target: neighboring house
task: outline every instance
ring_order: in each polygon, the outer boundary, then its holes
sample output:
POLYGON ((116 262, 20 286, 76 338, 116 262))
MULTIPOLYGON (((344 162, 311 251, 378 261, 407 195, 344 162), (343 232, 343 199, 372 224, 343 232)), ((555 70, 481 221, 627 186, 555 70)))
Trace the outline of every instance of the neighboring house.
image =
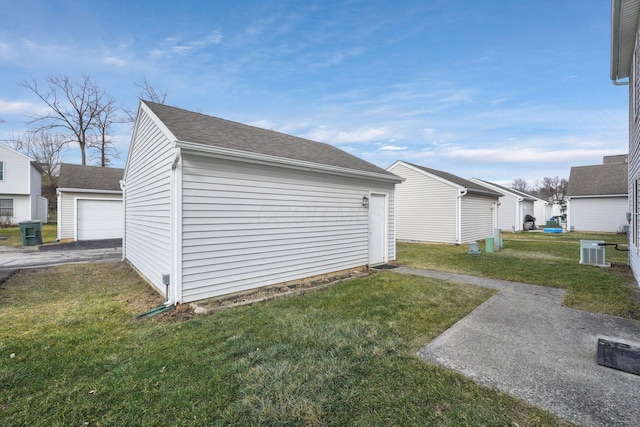
POLYGON ((629 201, 628 207, 631 217, 629 235, 629 262, 636 279, 640 283, 640 44, 638 40, 638 23, 640 16, 640 1, 612 0, 611 56, 611 79, 615 85, 629 84, 629 127, 628 185, 627 190, 629 201), (628 79, 628 83, 624 81, 621 79, 628 79))
POLYGON ((124 229, 123 220, 122 193, 120 186, 124 171, 123 169, 67 164, 63 163, 60 167, 57 195, 58 203, 57 219, 58 229, 58 240, 89 240, 122 238, 124 229))
MULTIPOLYGON (((481 186, 499 193, 503 196, 500 200, 500 204, 498 210, 498 228, 504 231, 520 232, 524 230, 525 218, 527 214, 535 217, 536 212, 535 203, 542 204, 547 203, 542 200, 534 197, 528 194, 493 183, 476 178, 472 178, 471 181, 481 186)), ((537 225, 544 225, 542 222, 537 225)), ((537 222, 540 219, 536 218, 537 222)))
POLYGON ((5 220, 16 225, 20 222, 29 220, 48 221, 48 200, 41 196, 41 176, 43 169, 36 161, 10 148, 0 144, 0 221, 5 220))
POLYGON ((573 231, 604 232, 620 232, 627 223, 626 214, 629 210, 628 197, 628 170, 627 155, 604 157, 604 164, 572 167, 571 169, 566 198, 567 214, 567 229, 573 231))
POLYGON ((159 104, 141 101, 124 174, 125 232, 122 255, 155 287, 168 297, 166 304, 183 303, 285 282, 300 280, 387 262, 395 259, 394 186, 402 180, 385 170, 329 145, 159 104))
POLYGON ((398 161, 386 169, 406 180, 396 187, 396 237, 400 240, 462 244, 484 239, 493 235, 497 222, 497 207, 500 194, 452 174, 402 161, 398 161))

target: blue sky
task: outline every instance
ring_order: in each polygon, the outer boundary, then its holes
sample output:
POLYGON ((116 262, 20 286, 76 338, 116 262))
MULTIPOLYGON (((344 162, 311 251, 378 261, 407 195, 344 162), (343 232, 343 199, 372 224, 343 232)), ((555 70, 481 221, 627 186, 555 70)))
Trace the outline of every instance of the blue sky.
MULTIPOLYGON (((602 163, 602 156, 627 152, 627 88, 613 86, 609 80, 610 2, 606 0, 539 0, 526 2, 497 0, 413 1, 284 1, 164 1, 0 0, 0 120, 0 139, 10 138, 28 128, 24 123, 29 113, 41 111, 43 106, 29 90, 17 85, 20 81, 62 74, 77 80, 85 72, 121 104, 135 109, 140 91, 134 84, 143 80, 168 93, 167 104, 332 144, 384 168, 401 159, 468 178, 474 177, 505 184, 519 177, 531 182, 547 176, 569 177, 570 166, 602 163)), ((129 127, 120 127, 115 136, 121 155, 113 165, 123 167, 130 138, 129 127)), ((74 146, 67 152, 67 162, 79 163, 78 151, 74 146)))

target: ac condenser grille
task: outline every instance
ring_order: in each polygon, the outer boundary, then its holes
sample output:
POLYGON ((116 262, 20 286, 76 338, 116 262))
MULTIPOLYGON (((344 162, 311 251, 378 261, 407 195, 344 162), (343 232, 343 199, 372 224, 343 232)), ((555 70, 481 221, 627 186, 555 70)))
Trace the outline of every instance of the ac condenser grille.
POLYGON ((592 265, 602 267, 610 267, 610 263, 605 262, 605 250, 604 241, 600 240, 580 240, 580 264, 592 265))

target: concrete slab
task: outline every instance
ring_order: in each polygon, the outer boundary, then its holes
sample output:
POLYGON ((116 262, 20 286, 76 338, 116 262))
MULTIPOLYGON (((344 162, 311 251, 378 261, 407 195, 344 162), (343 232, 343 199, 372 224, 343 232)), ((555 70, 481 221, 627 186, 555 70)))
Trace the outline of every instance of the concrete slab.
POLYGON ((121 239, 100 241, 82 242, 67 244, 19 247, 0 247, 0 272, 10 271, 25 268, 33 268, 65 264, 93 262, 108 261, 116 261, 122 259, 121 239))
MULTIPOLYGON (((636 345, 640 342, 640 321, 625 319, 566 308, 562 306, 564 290, 462 275, 450 275, 448 279, 502 290, 420 350, 418 354, 423 359, 460 372, 480 383, 503 391, 552 412, 573 423, 591 426, 638 426, 640 418, 640 376, 597 365, 597 339, 604 338, 636 345)), ((399 268, 391 271, 407 274, 415 274, 414 269, 399 268)), ((441 278, 441 273, 434 274, 427 272, 419 275, 441 278)))

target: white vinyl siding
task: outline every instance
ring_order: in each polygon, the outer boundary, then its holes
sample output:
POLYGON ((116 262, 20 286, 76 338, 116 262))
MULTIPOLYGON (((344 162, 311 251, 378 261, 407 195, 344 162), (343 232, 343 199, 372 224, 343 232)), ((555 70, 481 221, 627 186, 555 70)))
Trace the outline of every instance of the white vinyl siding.
POLYGON ((495 197, 493 198, 467 194, 462 199, 462 229, 461 242, 466 243, 472 241, 484 240, 487 236, 493 236, 493 204, 497 201, 495 197))
MULTIPOLYGON (((30 185, 31 162, 29 158, 0 144, 0 159, 3 163, 3 180, 0 180, 0 194, 29 195, 31 190, 30 185)), ((37 194, 40 194, 39 188, 37 194)), ((31 219, 27 217, 26 220, 31 219)))
POLYGON ((454 187, 400 164, 389 170, 393 173, 406 179, 403 183, 397 184, 395 193, 396 201, 395 211, 396 223, 396 238, 400 240, 448 243, 456 243, 456 198, 458 194, 458 189, 454 187))
MULTIPOLYGON (((182 272, 182 300, 186 302, 363 266, 368 263, 368 209, 362 206, 362 197, 372 192, 389 194, 389 205, 393 205, 393 184, 375 184, 368 180, 345 178, 307 171, 293 170, 183 154, 182 173, 182 272)), ((393 235, 393 213, 389 212, 389 256, 392 260, 395 255, 393 235)))
POLYGON ((125 174, 125 241, 123 242, 126 259, 148 279, 159 290, 164 293, 166 288, 162 283, 162 274, 169 274, 171 267, 170 259, 171 231, 171 167, 175 157, 175 149, 171 140, 166 136, 149 116, 144 109, 140 109, 139 115, 131 146, 125 174))
POLYGON ((516 198, 517 197, 507 194, 499 199, 500 203, 499 207, 498 224, 498 228, 504 231, 517 231, 522 230, 522 223, 518 226, 516 225, 517 211, 520 208, 516 198))
POLYGON ((569 204, 569 224, 573 232, 574 231, 607 232, 617 232, 621 231, 623 226, 628 224, 626 220, 626 214, 629 208, 628 201, 628 197, 571 198, 569 204))
POLYGON ((61 239, 76 239, 76 200, 91 199, 118 200, 122 200, 122 196, 118 194, 109 194, 78 192, 64 192, 60 192, 58 211, 59 209, 58 238, 61 239))

